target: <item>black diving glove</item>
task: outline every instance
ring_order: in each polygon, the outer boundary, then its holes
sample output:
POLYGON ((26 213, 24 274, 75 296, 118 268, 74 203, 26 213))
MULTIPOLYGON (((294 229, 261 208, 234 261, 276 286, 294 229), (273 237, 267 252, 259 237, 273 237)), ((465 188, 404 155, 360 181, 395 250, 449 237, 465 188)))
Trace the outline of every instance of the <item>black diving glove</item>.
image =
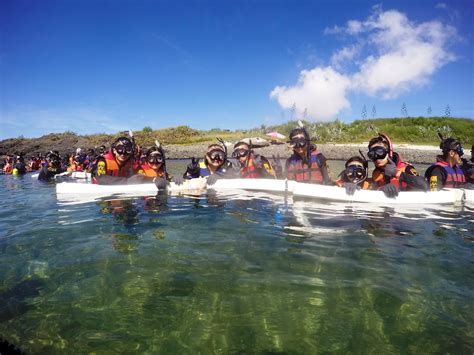
POLYGON ((391 198, 395 198, 399 194, 399 190, 398 187, 392 184, 385 184, 381 189, 387 197, 391 198))
POLYGON ((163 178, 160 177, 155 179, 155 183, 156 187, 160 190, 165 190, 167 187, 167 180, 163 178))
POLYGON ((179 176, 175 176, 177 177, 173 177, 172 181, 177 185, 182 185, 184 182, 184 178, 179 176))
POLYGON ((400 181, 403 181, 407 183, 407 185, 417 190, 426 191, 424 192, 428 191, 428 185, 425 180, 423 176, 417 176, 409 174, 403 173, 400 177, 400 181))
POLYGON ((382 169, 384 169, 384 175, 390 178, 395 177, 397 172, 396 165, 390 158, 388 158, 388 162, 386 166, 382 169))
POLYGON ((346 194, 351 196, 354 195, 354 194, 356 190, 360 189, 360 188, 357 184, 349 182, 345 183, 344 185, 346 193, 346 194))
POLYGON ((199 163, 199 159, 197 159, 194 157, 193 157, 190 164, 187 167, 187 169, 183 176, 184 177, 191 176, 189 177, 195 178, 199 177, 200 170, 199 163))
POLYGON ((219 178, 220 178, 222 177, 217 174, 213 174, 209 176, 207 180, 207 185, 214 185, 219 178))
POLYGON ((272 167, 275 173, 277 179, 282 178, 283 174, 283 171, 282 166, 280 160, 280 156, 275 157, 275 155, 272 155, 272 167))

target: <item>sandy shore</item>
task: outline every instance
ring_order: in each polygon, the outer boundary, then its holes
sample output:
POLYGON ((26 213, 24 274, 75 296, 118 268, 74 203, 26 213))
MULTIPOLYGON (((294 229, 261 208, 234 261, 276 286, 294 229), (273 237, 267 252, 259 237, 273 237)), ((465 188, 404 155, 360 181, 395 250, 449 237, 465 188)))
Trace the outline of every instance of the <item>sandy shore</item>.
MULTIPOLYGON (((427 164, 434 163, 436 159, 436 155, 440 153, 439 147, 435 146, 422 146, 401 144, 394 146, 395 151, 399 153, 405 161, 413 163, 422 163, 427 164)), ((367 143, 362 144, 322 144, 318 145, 318 150, 325 155, 328 159, 335 160, 345 160, 354 155, 358 155, 359 148, 365 155, 367 152, 367 143)), ((169 145, 165 147, 167 158, 178 159, 197 157, 203 157, 207 148, 207 144, 197 144, 195 145, 169 145)), ((256 152, 265 156, 270 157, 279 155, 282 159, 290 156, 291 152, 289 145, 285 144, 279 144, 261 148, 255 148, 256 152)), ((233 147, 228 147, 230 152, 233 147)))

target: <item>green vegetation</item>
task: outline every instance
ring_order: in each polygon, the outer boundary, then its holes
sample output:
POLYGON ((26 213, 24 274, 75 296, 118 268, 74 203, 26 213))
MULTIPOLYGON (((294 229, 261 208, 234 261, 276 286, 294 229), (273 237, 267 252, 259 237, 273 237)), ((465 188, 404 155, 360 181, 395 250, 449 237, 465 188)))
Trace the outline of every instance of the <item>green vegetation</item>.
MULTIPOLYGON (((453 136, 465 143, 472 143, 474 139, 474 120, 470 119, 431 117, 433 118, 419 117, 415 118, 396 118, 369 120, 358 120, 351 123, 345 123, 338 120, 326 123, 319 123, 303 122, 312 137, 321 143, 358 143, 367 141, 378 132, 383 132, 389 135, 395 143, 431 144, 436 145, 440 143, 436 132, 440 131, 445 137, 453 136)), ((296 120, 281 125, 267 126, 263 125, 258 128, 247 130, 238 130, 232 131, 215 128, 209 131, 195 130, 186 126, 154 130, 145 130, 135 133, 137 140, 145 146, 153 143, 156 138, 164 144, 189 144, 213 142, 217 136, 232 142, 241 138, 258 136, 265 137, 265 134, 271 131, 277 131, 288 136, 291 130, 297 126, 296 120)))
MULTIPOLYGON (((348 124, 338 120, 326 123, 318 123, 304 122, 307 129, 312 137, 319 143, 359 143, 367 141, 379 132, 383 132, 389 135, 395 143, 428 144, 439 145, 438 130, 442 133, 444 137, 454 137, 459 139, 467 146, 474 143, 474 120, 470 119, 439 117, 411 117, 409 118, 399 118, 358 120, 348 124)), ((134 132, 135 139, 141 146, 146 147, 153 145, 155 140, 159 140, 163 145, 178 144, 185 145, 215 142, 217 136, 227 141, 235 141, 242 138, 259 136, 266 139, 265 134, 272 131, 277 131, 287 136, 293 128, 297 127, 297 121, 292 121, 280 125, 268 126, 262 125, 255 129, 233 131, 215 128, 207 131, 193 129, 187 126, 181 126, 155 130, 148 126, 139 131, 134 132)), ((22 151, 27 154, 40 152, 44 152, 50 149, 57 149, 63 152, 78 146, 85 148, 103 145, 109 146, 115 138, 124 134, 120 132, 113 135, 103 134, 96 134, 84 136, 69 131, 61 134, 53 133, 34 139, 16 138, 0 141, 0 156, 9 152, 18 152, 22 151)))
MULTIPOLYGON (((434 145, 439 144, 439 139, 436 132, 440 131, 444 137, 454 137, 459 139, 466 144, 470 144, 474 143, 474 120, 470 119, 435 117, 411 117, 409 118, 397 118, 366 120, 358 120, 348 124, 342 122, 338 120, 327 123, 311 123, 305 122, 305 126, 308 130, 311 136, 321 143, 359 143, 367 141, 378 132, 382 132, 388 134, 395 143, 429 144, 434 145)), ((288 135, 292 128, 296 127, 296 122, 288 122, 287 124, 271 127, 267 127, 267 130, 276 130, 283 134, 288 135)))

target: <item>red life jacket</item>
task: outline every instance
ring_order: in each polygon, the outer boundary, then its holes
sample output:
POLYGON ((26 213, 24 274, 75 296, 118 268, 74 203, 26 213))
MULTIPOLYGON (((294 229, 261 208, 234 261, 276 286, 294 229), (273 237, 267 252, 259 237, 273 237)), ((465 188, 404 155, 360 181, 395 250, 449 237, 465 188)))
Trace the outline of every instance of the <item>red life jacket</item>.
POLYGON ((140 166, 137 173, 148 177, 165 177, 165 173, 162 165, 160 169, 158 172, 158 173, 146 162, 140 166))
POLYGON ((287 178, 290 180, 294 180, 298 182, 306 182, 318 184, 323 184, 324 180, 321 169, 322 165, 322 155, 315 150, 312 150, 310 157, 310 165, 303 163, 303 159, 297 154, 295 153, 288 159, 286 164, 287 174, 287 178))
POLYGON ((462 169, 457 166, 451 167, 450 164, 443 160, 438 160, 435 164, 428 168, 429 171, 436 166, 440 167, 445 171, 446 175, 446 180, 443 185, 444 188, 456 188, 460 187, 466 183, 466 178, 462 169))

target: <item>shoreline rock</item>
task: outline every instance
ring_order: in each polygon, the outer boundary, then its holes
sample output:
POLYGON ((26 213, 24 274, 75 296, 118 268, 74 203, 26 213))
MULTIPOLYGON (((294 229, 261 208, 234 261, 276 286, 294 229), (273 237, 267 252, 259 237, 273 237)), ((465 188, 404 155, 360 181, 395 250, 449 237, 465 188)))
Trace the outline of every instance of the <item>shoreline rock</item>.
MULTIPOLYGON (((436 157, 440 152, 439 148, 434 146, 419 146, 395 145, 394 148, 401 156, 403 160, 411 163, 430 164, 436 162, 436 157)), ((325 155, 327 159, 334 160, 346 160, 352 156, 359 155, 359 148, 366 156, 367 152, 367 144, 319 144, 317 146, 319 151, 325 155)), ((165 146, 166 157, 170 159, 190 159, 193 157, 204 157, 208 144, 195 144, 193 145, 169 145, 165 146)), ((288 158, 291 154, 291 149, 288 144, 278 144, 260 148, 253 148, 256 152, 270 158, 274 155, 284 159, 288 158)), ((228 147, 230 153, 233 147, 228 147)))

